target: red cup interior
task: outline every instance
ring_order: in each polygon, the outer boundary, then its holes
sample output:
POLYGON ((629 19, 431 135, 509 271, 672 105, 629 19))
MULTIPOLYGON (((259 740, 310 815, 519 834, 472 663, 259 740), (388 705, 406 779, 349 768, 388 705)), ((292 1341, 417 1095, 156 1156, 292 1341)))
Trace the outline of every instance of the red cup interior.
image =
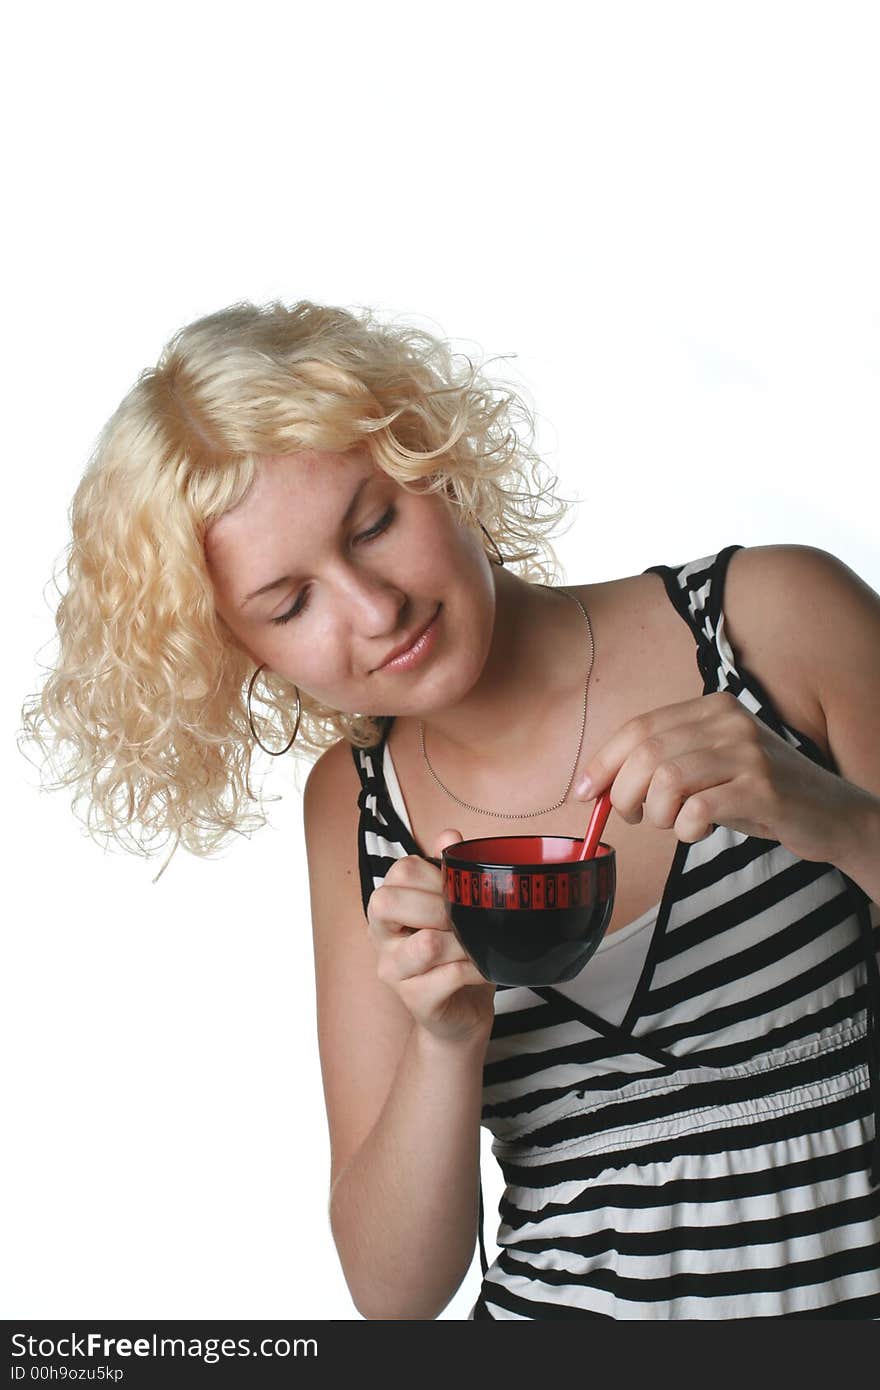
MULTIPOLYGON (((577 862, 577 857, 582 841, 576 838, 559 836, 505 836, 467 840, 448 846, 444 852, 447 861, 460 865, 475 865, 501 867, 539 868, 544 865, 577 862)), ((612 852, 611 847, 600 842, 595 856, 599 858, 612 852)))

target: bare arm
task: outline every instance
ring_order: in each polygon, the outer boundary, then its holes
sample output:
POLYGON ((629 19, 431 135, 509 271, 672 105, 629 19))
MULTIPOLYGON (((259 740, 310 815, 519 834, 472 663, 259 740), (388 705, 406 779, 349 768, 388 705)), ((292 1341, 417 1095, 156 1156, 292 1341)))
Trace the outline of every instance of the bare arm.
POLYGON ((357 776, 347 744, 338 744, 318 761, 307 782, 304 809, 315 954, 319 1043, 331 1148, 330 1223, 343 1271, 357 1309, 368 1319, 431 1319, 442 1311, 461 1283, 473 1256, 478 1218, 479 1134, 483 1058, 491 1029, 493 987, 486 984, 467 960, 449 928, 440 893, 440 870, 415 856, 396 862, 370 900, 370 922, 365 921, 357 867, 357 776))
POLYGON ((876 904, 880 898, 880 722, 877 693, 880 682, 880 596, 846 564, 828 552, 810 546, 780 545, 745 548, 732 557, 728 588, 728 634, 749 668, 761 673, 769 663, 779 670, 777 693, 793 688, 806 692, 826 730, 828 746, 851 793, 852 816, 841 822, 842 835, 836 847, 829 846, 829 861, 849 875, 876 904))
POLYGON ((434 1319, 446 1307, 468 1270, 474 1251, 478 1218, 479 1136, 484 1045, 444 1044, 414 1025, 397 1069, 388 1099, 374 1128, 333 1185, 330 1223, 355 1304, 366 1318, 434 1319))

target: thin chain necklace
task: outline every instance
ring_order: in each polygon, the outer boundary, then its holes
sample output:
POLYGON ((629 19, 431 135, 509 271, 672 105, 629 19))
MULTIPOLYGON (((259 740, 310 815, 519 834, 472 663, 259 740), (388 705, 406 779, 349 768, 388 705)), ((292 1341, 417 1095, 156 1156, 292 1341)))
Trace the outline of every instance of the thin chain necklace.
MULTIPOLYGON (((588 636, 589 656, 586 681, 584 689, 582 720, 578 747, 565 790, 560 800, 551 806, 531 811, 514 813, 490 810, 477 807, 460 799, 446 787, 439 778, 431 765, 427 755, 424 739, 424 721, 420 720, 418 727, 420 749, 424 763, 437 786, 449 797, 459 805, 475 813, 499 819, 524 819, 546 814, 559 808, 564 804, 570 790, 579 761, 583 742, 586 722, 589 684, 594 662, 595 650, 590 620, 586 610, 575 595, 563 589, 553 591, 563 593, 576 603, 585 618, 588 636)), ((549 585, 540 585, 549 589, 549 585)))

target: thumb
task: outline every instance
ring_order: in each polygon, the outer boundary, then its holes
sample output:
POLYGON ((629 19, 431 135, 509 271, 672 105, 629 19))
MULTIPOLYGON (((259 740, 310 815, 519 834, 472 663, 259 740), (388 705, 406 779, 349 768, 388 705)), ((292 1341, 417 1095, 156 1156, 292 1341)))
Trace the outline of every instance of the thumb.
POLYGON ((460 842, 464 838, 460 832, 456 829, 443 829, 436 837, 434 843, 434 856, 439 860, 442 850, 450 845, 460 842))

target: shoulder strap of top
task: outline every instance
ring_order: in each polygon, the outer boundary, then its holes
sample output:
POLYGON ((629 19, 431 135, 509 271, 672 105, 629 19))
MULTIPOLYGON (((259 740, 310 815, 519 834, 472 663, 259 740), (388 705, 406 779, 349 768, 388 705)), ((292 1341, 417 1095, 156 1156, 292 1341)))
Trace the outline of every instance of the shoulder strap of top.
POLYGON ((697 664, 704 683, 703 694, 728 690, 759 718, 787 741, 824 767, 831 766, 822 751, 808 735, 785 724, 772 699, 757 677, 745 667, 733 652, 726 634, 723 603, 726 574, 731 557, 744 546, 733 543, 715 554, 678 566, 654 566, 642 572, 660 574, 670 599, 679 614, 688 625, 695 638, 697 664))
POLYGON ((385 743, 393 720, 389 717, 380 719, 380 733, 378 741, 367 747, 350 746, 351 754, 361 782, 362 792, 359 798, 359 804, 362 808, 365 800, 364 789, 371 788, 382 780, 381 769, 385 743))
POLYGON ((374 873, 366 837, 368 832, 380 836, 388 823, 380 810, 379 800, 383 790, 382 761, 388 725, 383 725, 379 741, 367 747, 351 746, 351 753, 361 784, 361 789, 358 798, 359 817, 357 834, 359 875, 363 909, 366 917, 367 905, 374 888, 374 873))
POLYGON ((369 827, 404 845, 407 853, 420 853, 408 827, 401 818, 392 800, 386 779, 384 766, 386 745, 393 723, 394 716, 386 716, 382 722, 382 729, 378 743, 366 748, 351 748, 361 781, 361 792, 357 801, 362 813, 362 825, 365 811, 379 824, 369 827))
POLYGON ((723 631, 723 593, 727 568, 732 555, 744 547, 733 544, 715 554, 678 566, 652 566, 643 573, 657 573, 663 580, 670 601, 691 630, 696 642, 696 660, 705 685, 704 693, 728 688, 731 676, 737 676, 733 655, 723 631))

